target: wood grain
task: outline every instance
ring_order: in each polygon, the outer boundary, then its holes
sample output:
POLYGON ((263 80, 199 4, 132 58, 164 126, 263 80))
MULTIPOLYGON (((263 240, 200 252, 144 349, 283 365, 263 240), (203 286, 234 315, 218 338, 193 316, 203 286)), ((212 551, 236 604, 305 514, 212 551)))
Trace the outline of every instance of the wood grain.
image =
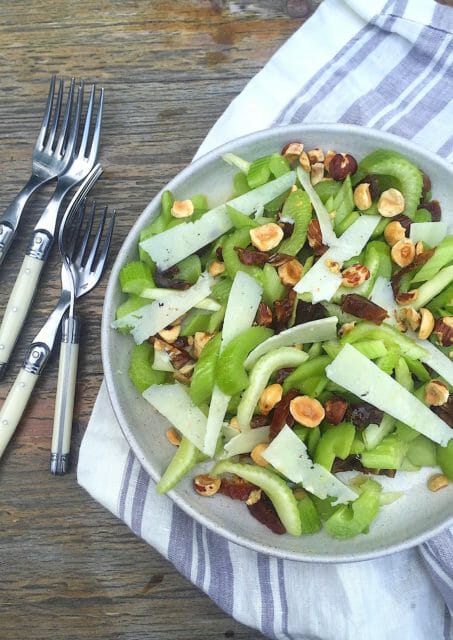
MULTIPOLYGON (((51 72, 101 83, 107 92, 100 159, 106 171, 95 189, 96 200, 116 206, 119 213, 112 255, 116 254, 130 227, 154 194, 188 163, 211 126, 236 95, 319 2, 271 0, 257 2, 214 0, 163 1, 117 0, 94 2, 61 0, 3 0, 0 30, 0 146, 1 152, 0 207, 4 209, 28 177, 32 149, 40 122, 51 72)), ((74 472, 64 478, 52 478, 48 472, 58 355, 54 355, 40 381, 16 435, 0 465, 0 639, 129 639, 256 639, 263 636, 235 622, 181 576, 166 561, 78 488, 74 472)), ((79 304, 83 327, 72 449, 76 454, 102 378, 99 334, 105 281, 79 304)), ((7 376, 0 386, 0 401, 6 396, 23 358, 26 346, 41 326, 59 296, 59 259, 55 249, 7 376)), ((23 217, 18 240, 0 272, 0 315, 4 308, 32 229, 52 190, 47 188, 35 197, 23 217)))

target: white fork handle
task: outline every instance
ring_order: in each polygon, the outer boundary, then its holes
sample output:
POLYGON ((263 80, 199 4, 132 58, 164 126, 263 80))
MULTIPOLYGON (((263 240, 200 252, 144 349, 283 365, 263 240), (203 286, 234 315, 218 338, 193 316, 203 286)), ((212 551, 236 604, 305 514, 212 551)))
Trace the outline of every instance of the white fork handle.
POLYGON ((23 262, 10 296, 0 328, 0 379, 6 367, 16 342, 21 331, 35 294, 44 263, 43 261, 31 256, 26 255, 23 262))
POLYGON ((21 419, 28 402, 39 376, 22 368, 19 373, 13 386, 4 402, 0 412, 0 457, 2 456, 21 419))

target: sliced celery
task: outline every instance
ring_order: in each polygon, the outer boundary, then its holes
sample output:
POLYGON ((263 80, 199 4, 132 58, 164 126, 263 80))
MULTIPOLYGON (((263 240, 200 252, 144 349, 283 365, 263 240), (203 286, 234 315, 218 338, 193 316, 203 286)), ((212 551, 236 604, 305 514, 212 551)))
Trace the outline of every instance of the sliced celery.
POLYGON ((367 450, 373 449, 388 435, 395 429, 395 419, 385 413, 380 424, 371 424, 366 427, 362 434, 364 443, 367 450))
POLYGON ((252 162, 247 173, 247 180, 250 188, 254 189, 265 184, 271 176, 270 163, 270 156, 266 156, 257 159, 252 162))
POLYGON ((271 155, 269 162, 269 168, 274 177, 277 178, 287 173, 291 170, 290 166, 287 160, 281 154, 275 153, 271 155))
POLYGON ((316 184, 314 187, 315 190, 318 195, 323 203, 326 204, 327 200, 331 197, 335 200, 335 197, 341 189, 342 184, 340 182, 333 180, 325 180, 316 184))
POLYGON ((166 374, 162 371, 157 371, 152 368, 152 362, 154 350, 151 344, 145 342, 140 345, 135 345, 132 352, 129 370, 129 376, 132 381, 140 392, 142 392, 153 384, 163 384, 166 379, 166 374))
POLYGON ((377 469, 399 469, 406 454, 408 445, 402 441, 395 435, 387 435, 374 449, 365 451, 361 455, 361 460, 363 465, 368 468, 377 469))
POLYGON ((452 261, 453 257, 453 236, 451 235, 445 237, 437 246, 434 254, 422 267, 413 278, 412 282, 417 283, 427 281, 433 278, 439 271, 439 270, 452 261))
POLYGON ((354 343, 354 347, 370 360, 374 360, 383 357, 387 355, 388 351, 383 340, 365 340, 354 343))
POLYGON ((228 164, 237 167, 243 174, 247 175, 250 168, 251 164, 250 162, 233 153, 227 153, 222 156, 222 159, 228 164))
POLYGON ((442 291, 448 285, 453 281, 453 265, 442 269, 428 281, 421 285, 418 289, 418 296, 412 305, 415 309, 419 309, 423 307, 442 291))
POLYGON ((178 272, 177 277, 182 280, 192 285, 196 283, 201 274, 201 262, 199 256, 193 254, 184 259, 176 265, 178 268, 178 272))
POLYGON ((306 535, 313 534, 321 530, 322 526, 318 513, 312 500, 308 494, 307 494, 297 501, 297 506, 301 522, 302 534, 306 535))
POLYGON ((276 269, 267 263, 263 267, 262 275, 263 297, 263 302, 270 306, 277 300, 282 300, 287 294, 287 288, 282 283, 276 269))
POLYGON ((140 295, 143 289, 155 286, 150 266, 140 261, 133 261, 125 264, 120 271, 119 278, 122 291, 125 293, 140 295))
POLYGON ((424 436, 418 436, 417 438, 410 442, 407 451, 407 458, 415 465, 420 467, 425 466, 431 467, 436 466, 436 447, 434 443, 424 436))
POLYGON ((278 247, 279 252, 295 256, 302 248, 305 243, 307 236, 307 231, 311 218, 312 209, 310 200, 306 192, 298 190, 291 193, 286 200, 282 212, 282 217, 289 216, 293 218, 295 222, 293 231, 290 237, 283 240, 278 247))
POLYGON ((396 381, 409 391, 413 391, 414 387, 414 382, 410 370, 406 361, 403 357, 400 357, 396 365, 395 370, 395 377, 396 381))
POLYGON ((249 228, 255 228, 260 225, 248 216, 239 211, 233 207, 227 204, 226 209, 229 216, 233 225, 236 229, 249 228))
POLYGON ((314 462, 320 464, 330 471, 336 456, 344 460, 350 454, 351 448, 355 435, 355 428, 352 423, 344 422, 337 425, 329 427, 322 435, 316 448, 314 462))
POLYGON ((165 494, 175 486, 199 461, 200 452, 188 438, 182 437, 181 442, 168 466, 157 485, 157 492, 160 494, 165 494))

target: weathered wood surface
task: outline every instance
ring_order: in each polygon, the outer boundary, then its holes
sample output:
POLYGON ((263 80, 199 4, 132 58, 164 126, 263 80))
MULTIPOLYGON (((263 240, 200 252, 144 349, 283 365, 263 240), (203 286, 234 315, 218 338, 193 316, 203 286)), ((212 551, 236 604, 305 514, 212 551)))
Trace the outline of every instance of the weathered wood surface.
MULTIPOLYGON (((167 1, 123 0, 101 2, 42 0, 3 0, 1 7, 0 46, 0 209, 5 207, 28 177, 32 147, 37 133, 51 72, 104 84, 106 96, 101 158, 106 173, 96 188, 96 200, 112 203, 119 211, 112 256, 117 252, 134 220, 154 194, 190 160, 211 125, 256 72, 320 2, 299 0, 230 1, 212 0, 167 1)), ((37 388, 16 436, 0 464, 0 639, 9 639, 181 639, 260 638, 259 634, 235 622, 181 576, 165 560, 87 496, 76 484, 75 472, 63 478, 50 477, 48 470, 57 368, 57 356, 53 357, 37 388)), ((84 321, 72 448, 76 454, 101 381, 100 328, 105 281, 78 306, 84 321)), ((24 356, 25 348, 44 321, 59 296, 58 256, 55 249, 28 322, 6 378, 0 385, 0 401, 5 397, 24 356)), ((22 220, 20 236, 0 273, 0 315, 4 309, 28 239, 50 190, 36 196, 22 220)))

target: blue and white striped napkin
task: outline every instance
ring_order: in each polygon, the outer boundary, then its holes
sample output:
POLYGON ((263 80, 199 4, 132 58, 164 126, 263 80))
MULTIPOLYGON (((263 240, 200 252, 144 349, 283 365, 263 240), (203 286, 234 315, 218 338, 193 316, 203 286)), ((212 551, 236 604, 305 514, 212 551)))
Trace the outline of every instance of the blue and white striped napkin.
MULTIPOLYGON (((192 520, 167 498, 157 496, 154 483, 141 468, 120 431, 103 384, 81 447, 77 480, 94 497, 170 560, 182 574, 206 592, 220 607, 241 622, 255 628, 270 638, 337 640, 387 640, 452 640, 453 604, 453 530, 445 531, 420 547, 379 559, 351 564, 322 565, 287 561, 252 552, 221 538, 192 520)), ((419 142, 449 160, 453 160, 453 10, 429 0, 325 0, 312 18, 297 31, 226 110, 202 144, 198 156, 234 137, 264 128, 296 122, 346 122, 375 127, 419 142)))

